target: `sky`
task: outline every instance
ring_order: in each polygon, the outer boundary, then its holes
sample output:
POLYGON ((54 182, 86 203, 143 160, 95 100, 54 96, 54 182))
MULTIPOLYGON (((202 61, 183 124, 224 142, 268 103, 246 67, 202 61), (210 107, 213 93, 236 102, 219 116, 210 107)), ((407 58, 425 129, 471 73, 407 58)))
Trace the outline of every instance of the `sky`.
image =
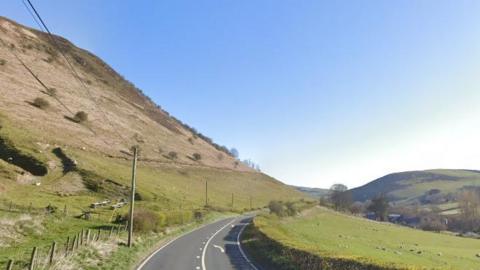
MULTIPOLYGON (((409 1, 369 0, 362 1, 280 0, 191 0, 151 1, 86 0, 80 1, 32 0, 51 31, 98 55, 170 113, 223 145, 238 148, 241 158, 248 158, 260 164, 262 171, 288 184, 326 188, 335 183, 343 183, 350 187, 357 187, 391 172, 443 168, 480 169, 480 1, 440 0, 409 1)), ((36 27, 21 0, 0 2, 0 15, 32 27, 36 27)))

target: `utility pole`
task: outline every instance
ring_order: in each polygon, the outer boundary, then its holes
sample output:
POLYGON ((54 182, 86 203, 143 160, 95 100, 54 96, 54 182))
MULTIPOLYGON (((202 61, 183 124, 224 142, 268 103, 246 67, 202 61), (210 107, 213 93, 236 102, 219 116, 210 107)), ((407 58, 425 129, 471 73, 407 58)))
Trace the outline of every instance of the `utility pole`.
POLYGON ((205 187, 205 206, 208 206, 208 180, 206 180, 205 187))
POLYGON ((136 166, 137 160, 138 150, 136 146, 133 147, 134 156, 133 158, 132 175, 130 203, 130 208, 128 226, 128 248, 132 247, 133 237, 133 222, 134 206, 135 196, 136 176, 136 166))

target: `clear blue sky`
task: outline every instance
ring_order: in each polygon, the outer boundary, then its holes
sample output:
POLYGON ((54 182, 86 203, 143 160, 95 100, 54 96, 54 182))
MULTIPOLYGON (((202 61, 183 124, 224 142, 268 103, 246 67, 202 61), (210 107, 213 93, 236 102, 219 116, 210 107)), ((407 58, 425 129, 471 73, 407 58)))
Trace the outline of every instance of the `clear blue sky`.
MULTIPOLYGON (((480 168, 480 1, 444 1, 436 0, 414 1, 296 1, 292 0, 198 1, 121 1, 107 0, 61 1, 33 0, 52 31, 97 54, 169 112, 193 126, 219 143, 239 149, 242 158, 250 158, 259 163, 264 171, 289 184, 324 187, 340 181, 353 188, 390 172, 408 170, 438 168, 480 168)), ((19 0, 0 2, 1 14, 24 24, 36 26, 19 0)))

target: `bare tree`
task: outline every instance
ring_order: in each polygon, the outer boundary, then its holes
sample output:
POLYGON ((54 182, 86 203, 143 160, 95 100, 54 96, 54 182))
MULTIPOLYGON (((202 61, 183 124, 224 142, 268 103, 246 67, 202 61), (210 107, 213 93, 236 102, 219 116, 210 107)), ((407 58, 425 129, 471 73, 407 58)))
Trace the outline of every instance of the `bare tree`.
POLYGON ((462 217, 465 223, 465 229, 472 230, 476 225, 476 224, 480 223, 480 196, 478 190, 468 190, 461 193, 459 197, 459 206, 462 217))
POLYGON ((335 210, 339 211, 343 211, 348 209, 352 203, 352 195, 350 191, 349 192, 348 187, 342 184, 335 184, 331 186, 330 191, 329 198, 335 209, 335 210))
POLYGON ((381 194, 372 199, 371 203, 367 208, 367 210, 375 213, 376 217, 382 221, 386 221, 388 212, 389 205, 387 200, 383 194, 381 194))
POLYGON ((364 212, 365 208, 363 203, 358 201, 357 201, 352 204, 351 204, 349 209, 352 214, 357 214, 357 215, 363 212, 364 212))

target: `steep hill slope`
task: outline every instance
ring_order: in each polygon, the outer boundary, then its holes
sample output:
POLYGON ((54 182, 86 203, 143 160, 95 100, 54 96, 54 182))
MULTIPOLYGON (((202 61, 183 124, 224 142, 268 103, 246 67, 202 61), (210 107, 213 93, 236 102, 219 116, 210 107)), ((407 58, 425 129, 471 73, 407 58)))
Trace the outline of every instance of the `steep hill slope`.
POLYGON ((377 179, 365 185, 351 190, 355 201, 365 201, 379 194, 384 194, 394 201, 404 201, 423 200, 426 193, 435 194, 441 194, 447 197, 453 195, 462 189, 474 186, 480 186, 480 171, 464 170, 452 170, 441 169, 437 170, 417 171, 402 172, 390 174, 377 179))
POLYGON ((132 145, 139 145, 141 149, 138 177, 139 198, 146 207, 158 209, 182 206, 197 207, 203 205, 205 181, 209 181, 209 205, 231 207, 231 194, 235 193, 234 208, 248 207, 251 196, 254 207, 265 205, 271 199, 300 198, 302 194, 274 179, 252 170, 229 155, 225 148, 217 145, 206 137, 172 117, 149 99, 142 92, 94 55, 77 47, 61 37, 55 37, 55 42, 43 33, 20 25, 0 16, 0 196, 3 202, 41 207, 51 203, 61 207, 65 204, 71 205, 73 211, 80 211, 96 200, 107 197, 114 199, 124 198, 128 192, 131 154, 129 150, 132 145), (63 57, 55 47, 54 42, 58 43, 78 74, 78 80, 63 57), (79 123, 75 117, 78 111, 84 111, 89 119, 79 123), (38 77, 40 83, 31 73, 38 77))

